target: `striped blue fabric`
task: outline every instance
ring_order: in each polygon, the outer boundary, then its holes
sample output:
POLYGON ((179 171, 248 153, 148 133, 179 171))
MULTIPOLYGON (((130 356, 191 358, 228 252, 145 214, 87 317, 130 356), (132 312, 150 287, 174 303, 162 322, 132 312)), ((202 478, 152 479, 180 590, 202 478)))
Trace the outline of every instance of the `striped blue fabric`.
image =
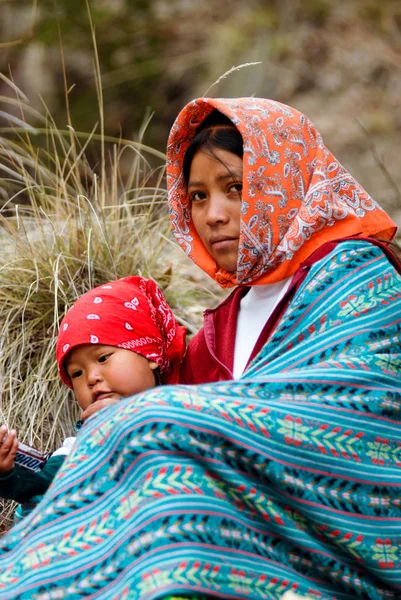
POLYGON ((76 446, 39 506, 0 541, 0 599, 51 600, 58 598, 156 599, 168 596, 206 595, 218 598, 278 599, 289 590, 320 600, 401 598, 401 431, 400 424, 401 376, 401 277, 377 245, 354 240, 340 243, 333 252, 313 266, 268 343, 240 380, 197 386, 172 386, 157 388, 125 400, 90 419, 79 434, 76 446))

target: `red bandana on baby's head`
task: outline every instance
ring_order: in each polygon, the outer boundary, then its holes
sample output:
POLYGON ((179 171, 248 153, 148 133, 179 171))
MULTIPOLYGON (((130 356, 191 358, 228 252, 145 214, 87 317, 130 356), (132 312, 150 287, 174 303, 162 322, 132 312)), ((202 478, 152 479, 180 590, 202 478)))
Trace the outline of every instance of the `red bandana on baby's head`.
POLYGON ((161 291, 154 281, 136 276, 132 276, 110 282, 93 289, 81 296, 68 311, 61 322, 56 348, 56 357, 61 378, 65 384, 71 388, 71 382, 64 367, 65 358, 73 348, 85 344, 99 344, 120 347, 137 353, 158 364, 161 376, 165 383, 177 383, 180 363, 185 349, 185 328, 178 324, 161 291))

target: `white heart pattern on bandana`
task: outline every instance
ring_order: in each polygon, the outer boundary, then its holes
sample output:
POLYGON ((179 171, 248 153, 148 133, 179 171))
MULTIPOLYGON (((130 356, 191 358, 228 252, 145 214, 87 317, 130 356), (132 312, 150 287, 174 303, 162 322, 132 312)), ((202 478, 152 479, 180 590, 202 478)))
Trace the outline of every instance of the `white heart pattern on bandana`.
POLYGON ((66 330, 68 327, 68 323, 64 323, 63 327, 63 331, 67 331, 66 330))
POLYGON ((137 310, 137 306, 139 305, 139 302, 137 298, 136 297, 132 299, 131 302, 125 302, 124 305, 126 307, 135 310, 137 310))
POLYGON ((95 314, 91 314, 87 315, 86 319, 91 320, 100 320, 100 316, 99 316, 95 314))
POLYGON ((125 328, 128 330, 132 331, 133 329, 133 328, 130 324, 126 322, 125 324, 125 328))
POLYGON ((70 345, 71 344, 65 344, 63 347, 63 351, 64 353, 69 349, 70 345))
POLYGON ((98 337, 94 335, 90 335, 90 342, 93 344, 97 344, 99 342, 99 338, 98 337))
POLYGON ((93 301, 94 304, 99 304, 103 302, 102 298, 100 297, 95 297, 93 301))
POLYGON ((112 289, 112 286, 110 285, 105 285, 100 287, 103 289, 112 289))

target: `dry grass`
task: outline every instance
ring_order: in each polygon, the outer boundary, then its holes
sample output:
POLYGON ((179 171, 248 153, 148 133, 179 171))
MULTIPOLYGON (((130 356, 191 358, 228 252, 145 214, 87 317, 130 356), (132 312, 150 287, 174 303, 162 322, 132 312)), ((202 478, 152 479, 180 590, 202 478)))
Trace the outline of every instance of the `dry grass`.
MULTIPOLYGON (((108 139, 104 134, 76 134, 71 127, 64 131, 59 130, 49 115, 33 115, 42 128, 32 127, 27 123, 31 110, 23 94, 17 91, 17 99, 5 99, 20 106, 21 120, 10 117, 8 125, 0 130, 0 189, 4 204, 0 211, 0 337, 1 421, 16 429, 20 440, 45 451, 55 449, 63 437, 69 436, 78 412, 72 396, 58 378, 54 353, 59 321, 76 298, 90 288, 115 278, 136 274, 154 278, 161 286, 178 319, 193 333, 199 328, 203 307, 214 302, 209 284, 203 279, 190 277, 191 269, 171 238, 167 212, 164 173, 164 155, 143 145, 140 134, 138 141, 108 139)), ((10 513, 6 507, 2 514, 4 528, 10 513)))

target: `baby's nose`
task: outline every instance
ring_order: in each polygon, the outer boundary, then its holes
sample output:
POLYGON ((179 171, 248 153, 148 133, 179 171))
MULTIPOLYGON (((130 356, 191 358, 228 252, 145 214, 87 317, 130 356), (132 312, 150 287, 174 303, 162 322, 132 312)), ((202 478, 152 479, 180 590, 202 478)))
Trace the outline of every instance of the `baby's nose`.
POLYGON ((98 365, 94 365, 88 369, 87 379, 89 385, 93 385, 99 381, 100 381, 102 377, 101 370, 98 365))

